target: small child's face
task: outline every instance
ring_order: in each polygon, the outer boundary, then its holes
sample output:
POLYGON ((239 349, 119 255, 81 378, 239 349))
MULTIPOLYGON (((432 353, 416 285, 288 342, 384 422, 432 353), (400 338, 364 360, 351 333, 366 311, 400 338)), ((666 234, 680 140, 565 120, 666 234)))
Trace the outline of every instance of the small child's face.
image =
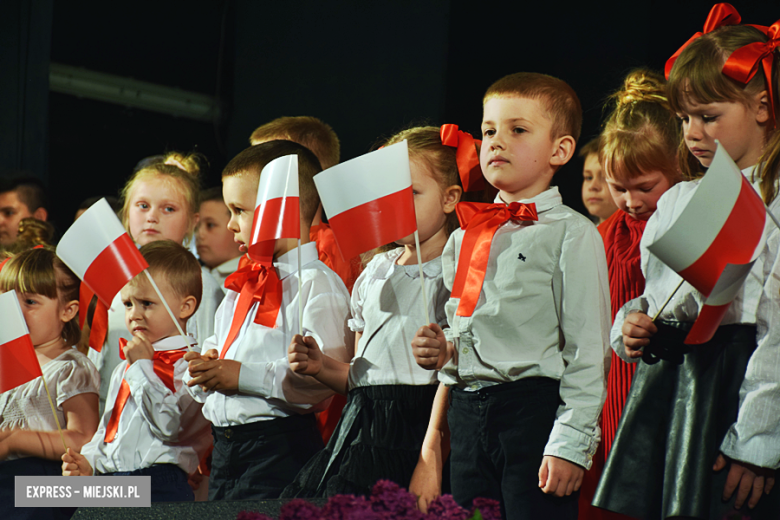
POLYGON ((64 308, 57 297, 53 299, 40 294, 30 293, 21 293, 17 290, 16 294, 34 346, 39 346, 49 344, 61 338, 64 323, 68 321, 63 314, 64 308))
POLYGON ((598 154, 588 154, 584 163, 583 174, 582 199, 588 213, 598 218, 602 221, 609 217, 618 209, 611 195, 601 166, 598 160, 598 154))
POLYGON ((230 217, 230 212, 225 204, 219 200, 212 200, 201 203, 199 211, 200 218, 196 230, 196 244, 199 257, 208 268, 214 268, 225 262, 241 255, 238 245, 233 239, 233 233, 227 228, 230 217))
POLYGON ((740 102, 717 102, 706 104, 700 104, 690 99, 682 105, 683 110, 676 115, 682 120, 683 133, 686 145, 690 151, 704 167, 709 167, 717 147, 715 140, 720 142, 740 169, 756 165, 762 152, 765 138, 765 129, 763 125, 767 121, 768 113, 758 101, 752 108, 740 102))
POLYGON ((551 136, 551 123, 542 104, 537 100, 518 97, 492 97, 484 105, 482 132, 483 137, 480 155, 480 162, 483 173, 490 184, 499 189, 501 197, 506 203, 536 196, 547 188, 555 170, 550 163, 556 148, 555 140, 551 136))
POLYGON ((138 245, 143 245, 158 240, 168 239, 181 244, 190 228, 190 222, 187 203, 182 193, 177 187, 178 181, 159 176, 141 179, 135 182, 130 194, 130 203, 128 207, 128 220, 131 236, 138 245))
MULTIPOLYGON (((128 284, 123 287, 120 293, 121 300, 125 309, 125 323, 129 332, 134 335, 140 332, 152 343, 171 336, 175 336, 179 334, 175 324, 152 286, 146 278, 139 276, 132 285, 128 284)), ((181 310, 186 298, 180 297, 174 292, 167 280, 158 278, 154 280, 174 314, 178 314, 181 310)))
MULTIPOLYGON (((420 242, 424 243, 435 234, 446 226, 447 218, 445 211, 445 194, 440 185, 433 177, 424 163, 414 160, 410 161, 411 176, 417 227, 420 242)), ((401 245, 410 245, 415 243, 414 235, 412 234, 396 242, 401 245)))
POLYGON ((607 181, 612 197, 620 210, 626 212, 633 218, 639 220, 648 220, 656 210, 658 199, 672 186, 669 178, 660 171, 654 171, 629 179, 614 179, 608 176, 607 181))
POLYGON ((228 230, 232 232, 234 242, 238 244, 240 253, 247 253, 247 245, 250 241, 259 179, 257 175, 249 173, 241 175, 223 178, 223 199, 230 212, 230 218, 227 225, 228 230))

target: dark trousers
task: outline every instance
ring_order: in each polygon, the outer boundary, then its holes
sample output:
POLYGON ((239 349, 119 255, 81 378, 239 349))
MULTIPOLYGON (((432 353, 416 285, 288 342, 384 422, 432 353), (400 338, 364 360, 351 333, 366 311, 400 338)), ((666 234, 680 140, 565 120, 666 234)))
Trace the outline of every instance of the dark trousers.
POLYGON ((66 520, 71 518, 76 511, 75 507, 67 507, 15 508, 15 476, 62 476, 61 461, 43 459, 35 457, 28 457, 19 459, 0 462, 0 518, 7 520, 66 520))
POLYGON ((496 385, 473 393, 454 388, 450 393, 448 420, 451 433, 451 481, 453 498, 463 507, 470 508, 473 498, 484 497, 500 501, 503 519, 576 520, 578 511, 578 493, 561 498, 543 493, 538 485, 538 473, 543 457, 543 452, 554 423, 559 402, 559 381, 547 378, 527 378, 513 382, 496 385))
POLYGON ((318 432, 313 414, 306 414, 255 422, 228 428, 212 427, 214 438, 214 449, 212 455, 212 466, 209 484, 209 500, 275 499, 279 497, 283 489, 292 482, 299 471, 313 455, 323 448, 322 438, 318 432))
POLYGON ((151 502, 179 502, 194 501, 194 493, 188 482, 188 475, 179 467, 174 464, 165 463, 167 464, 155 464, 149 467, 127 472, 116 472, 104 474, 112 476, 151 476, 151 502))

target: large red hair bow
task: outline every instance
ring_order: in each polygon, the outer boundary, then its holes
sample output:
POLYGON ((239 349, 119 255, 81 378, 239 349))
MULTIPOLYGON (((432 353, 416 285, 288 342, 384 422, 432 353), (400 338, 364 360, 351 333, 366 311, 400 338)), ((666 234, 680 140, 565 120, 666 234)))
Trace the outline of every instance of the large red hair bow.
POLYGON ((460 299, 456 314, 460 316, 471 316, 477 304, 484 280, 493 238, 499 226, 508 220, 537 221, 538 217, 535 203, 526 204, 513 202, 508 205, 502 203, 492 204, 461 202, 455 207, 461 226, 465 231, 462 241, 456 273, 452 288, 451 297, 460 299))
POLYGON ((755 42, 740 48, 733 52, 724 65, 723 73, 729 77, 745 85, 754 77, 760 65, 763 69, 769 98, 770 118, 771 126, 775 127, 775 107, 774 90, 772 81, 773 65, 776 50, 780 47, 780 19, 768 28, 758 28, 768 36, 768 42, 755 42))
POLYGON ((475 140, 471 134, 459 130, 457 125, 453 124, 446 124, 441 126, 440 134, 443 145, 456 148, 456 160, 461 181, 464 191, 468 192, 473 191, 478 191, 484 189, 484 181, 479 162, 479 158, 476 151, 476 145, 482 142, 478 140, 475 140))
POLYGON ((722 26, 731 25, 738 25, 741 21, 741 17, 737 11, 731 4, 725 3, 719 3, 713 6, 705 22, 702 32, 697 32, 676 51, 667 61, 665 67, 665 76, 668 81, 671 70, 676 60, 683 50, 695 40, 700 37, 722 26))
POLYGON ((251 307, 257 301, 259 305, 254 319, 255 323, 271 328, 275 327, 277 318, 282 302, 282 284, 273 266, 265 266, 252 261, 245 254, 240 261, 238 270, 226 278, 225 287, 239 293, 238 301, 236 305, 229 332, 220 354, 220 359, 224 358, 232 343, 236 338, 251 307))

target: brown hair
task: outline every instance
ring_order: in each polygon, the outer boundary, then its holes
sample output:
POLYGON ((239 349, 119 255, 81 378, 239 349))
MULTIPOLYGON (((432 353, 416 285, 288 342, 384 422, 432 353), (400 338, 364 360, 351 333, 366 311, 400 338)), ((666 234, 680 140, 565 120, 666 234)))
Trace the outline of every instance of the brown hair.
POLYGON ((309 116, 298 116, 294 117, 280 117, 255 129, 249 138, 250 144, 254 145, 273 140, 286 140, 295 142, 309 149, 317 156, 322 169, 327 169, 339 163, 340 157, 340 143, 336 134, 330 126, 319 119, 309 116))
POLYGON ((658 170, 673 184, 680 180, 677 159, 677 148, 681 138, 678 124, 670 108, 664 92, 665 82, 661 74, 645 69, 637 69, 628 74, 624 80, 622 88, 612 95, 610 101, 614 106, 601 135, 599 146, 599 158, 606 176, 616 179, 630 179, 658 170))
POLYGON ((318 208, 320 201, 313 177, 322 170, 319 161, 312 151, 300 144, 285 140, 276 140, 266 142, 247 148, 234 157, 223 170, 222 179, 233 176, 241 176, 249 174, 259 177, 264 167, 273 160, 288 155, 298 155, 299 190, 299 201, 302 221, 310 225, 318 208))
POLYGON ((590 155, 599 153, 599 142, 600 138, 597 137, 592 139, 580 148, 578 155, 580 158, 585 159, 590 155))
MULTIPOLYGON (((14 290, 23 293, 39 294, 51 299, 58 299, 61 305, 79 299, 80 280, 56 255, 54 249, 48 246, 43 248, 31 249, 21 252, 11 257, 0 271, 0 291, 4 292, 14 290)), ((71 320, 63 324, 62 337, 67 345, 75 345, 79 342, 81 334, 78 324, 78 313, 71 320)))
POLYGON ((192 237, 195 221, 195 216, 199 208, 200 184, 197 174, 191 173, 177 166, 163 163, 155 163, 141 169, 134 173, 125 185, 122 191, 121 196, 123 203, 121 211, 121 220, 128 233, 132 238, 129 227, 128 211, 133 188, 137 181, 143 180, 160 176, 178 188, 183 195, 187 206, 186 210, 189 218, 189 228, 183 243, 189 243, 192 237))
MULTIPOLYGON (((182 246, 170 240, 160 240, 145 244, 139 251, 149 265, 149 271, 157 283, 167 282, 178 297, 194 296, 197 301, 193 314, 197 309, 202 298, 202 273, 199 263, 192 253, 182 246)), ((134 286, 138 281, 147 279, 145 275, 138 275, 128 283, 134 286)))
POLYGON ((10 253, 17 253, 37 246, 50 245, 55 232, 55 228, 51 223, 30 217, 20 220, 18 227, 18 233, 15 241, 4 249, 10 253))
MULTIPOLYGON (((717 102, 740 102, 749 107, 754 95, 765 89, 772 89, 776 99, 780 92, 778 74, 780 56, 776 50, 773 54, 774 66, 774 77, 768 87, 763 70, 759 66, 755 75, 746 86, 723 74, 722 69, 729 56, 736 50, 755 42, 766 42, 768 37, 754 27, 740 25, 721 27, 698 38, 685 48, 676 60, 670 73, 667 92, 672 111, 680 112, 686 101, 693 99, 702 104, 717 102)), ((780 139, 775 138, 770 140, 769 146, 764 146, 764 153, 755 174, 760 180, 761 193, 766 203, 770 203, 776 195, 775 185, 780 165, 780 153, 777 149, 780 145, 780 139)), ((684 174, 694 176, 701 171, 701 167, 686 147, 684 142, 680 142, 680 165, 684 174)), ((774 109, 774 119, 778 120, 778 105, 774 109)))
POLYGON ((538 73, 520 72, 503 77, 489 87, 483 99, 483 104, 493 97, 517 97, 538 100, 544 107, 551 122, 551 137, 554 139, 562 136, 569 135, 577 141, 580 135, 582 123, 582 109, 578 97, 572 88, 564 81, 554 77, 538 73))

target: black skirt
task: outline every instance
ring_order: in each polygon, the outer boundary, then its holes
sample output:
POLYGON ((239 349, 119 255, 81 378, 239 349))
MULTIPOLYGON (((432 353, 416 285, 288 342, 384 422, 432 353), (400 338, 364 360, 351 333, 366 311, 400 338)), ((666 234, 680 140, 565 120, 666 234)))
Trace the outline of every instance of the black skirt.
MULTIPOLYGON (((594 498, 593 505, 641 519, 658 519, 678 516, 720 520, 732 509, 736 492, 728 503, 721 500, 728 468, 716 473, 712 469, 727 431, 736 420, 739 407, 739 392, 749 360, 756 346, 756 328, 752 325, 721 325, 710 342, 700 345, 684 345, 684 340, 690 327, 688 323, 661 322, 636 371, 616 436, 594 498)), ((753 519, 780 517, 776 499, 780 493, 776 491, 762 497, 756 510, 742 509, 753 519)))
POLYGON ((328 497, 339 494, 369 495, 374 484, 381 479, 391 480, 404 488, 408 487, 412 474, 417 463, 429 420, 437 385, 412 386, 408 385, 381 385, 355 388, 350 392, 340 420, 333 435, 325 448, 313 457, 303 468, 292 483, 282 493, 281 498, 296 498, 328 497))

